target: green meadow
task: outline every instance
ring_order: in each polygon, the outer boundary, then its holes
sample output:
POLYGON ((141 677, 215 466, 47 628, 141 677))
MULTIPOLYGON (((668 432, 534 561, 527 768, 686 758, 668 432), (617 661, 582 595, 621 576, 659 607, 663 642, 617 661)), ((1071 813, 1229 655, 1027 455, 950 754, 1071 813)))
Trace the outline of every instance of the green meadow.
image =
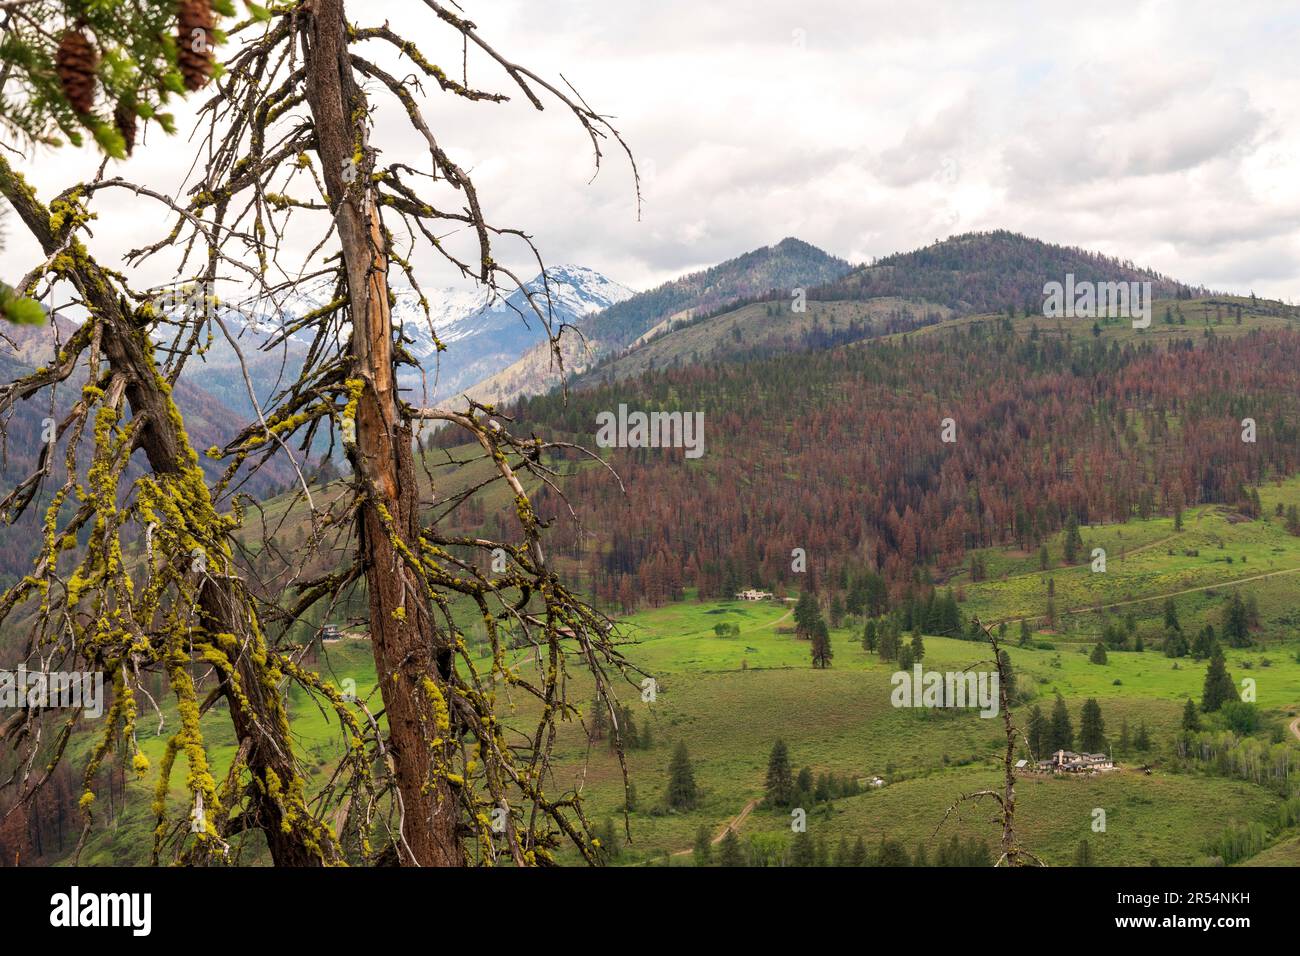
MULTIPOLYGON (((886 837, 929 855, 955 833, 998 844, 990 805, 967 805, 945 822, 945 813, 961 795, 998 784, 1002 723, 970 711, 897 708, 890 702, 895 665, 862 648, 860 619, 832 630, 833 663, 827 670, 812 669, 808 642, 795 638, 791 602, 699 602, 687 595, 679 602, 627 616, 618 628, 625 657, 656 680, 655 700, 644 702, 637 674, 618 691, 650 745, 626 752, 635 803, 623 832, 624 780, 606 740, 591 741, 577 720, 562 724, 556 745, 553 789, 579 790, 596 825, 611 821, 619 835, 615 863, 691 865, 689 850, 701 825, 716 835, 749 808, 737 830, 742 841, 780 845, 791 839, 789 813, 760 806, 772 743, 784 739, 794 768, 865 782, 878 775, 886 785, 808 808, 808 832, 830 846, 862 837, 870 848, 886 837), (688 748, 700 797, 690 812, 671 811, 665 803, 669 759, 679 741, 688 748)), ((1256 597, 1260 618, 1253 647, 1225 651, 1233 681, 1252 680, 1267 733, 1280 740, 1300 701, 1300 633, 1296 626, 1300 571, 1300 538, 1288 534, 1273 509, 1300 500, 1300 480, 1261 488, 1266 515, 1255 522, 1217 508, 1189 508, 1178 531, 1168 517, 1081 529, 1084 560, 1094 546, 1107 550, 1107 571, 1061 564, 1061 540, 1048 542, 1051 566, 1041 571, 1038 556, 1005 549, 986 552, 987 580, 972 583, 964 571, 950 578, 964 616, 1004 622, 1021 701, 1014 710, 1020 726, 1035 703, 1048 712, 1058 691, 1066 701, 1077 731, 1082 702, 1097 698, 1111 743, 1144 725, 1153 743, 1150 752, 1116 755, 1120 770, 1088 777, 1022 777, 1018 786, 1018 827, 1024 844, 1050 864, 1070 864, 1080 840, 1087 839, 1097 865, 1195 864, 1207 858, 1207 843, 1229 826, 1259 822, 1270 828, 1282 796, 1275 789, 1178 769, 1169 757, 1186 699, 1200 697, 1206 662, 1165 657, 1156 646, 1167 598, 1172 596, 1185 633, 1221 620, 1223 604, 1235 587, 1256 597), (1106 664, 1093 664, 1087 655, 1108 618, 1131 613, 1148 639, 1146 651, 1110 651, 1106 664), (1049 580, 1053 580, 1058 623, 1049 628, 1042 618, 1049 580), (1016 646, 1021 617, 1033 623, 1032 646, 1016 646), (1107 814, 1104 834, 1091 830, 1098 808, 1107 814)), ((152 764, 144 779, 127 782, 128 798, 111 823, 101 822, 87 840, 82 863, 139 863, 147 859, 152 827, 148 806, 164 744, 156 717, 142 710, 138 741, 152 764)), ((335 767, 342 740, 336 719, 295 688, 289 698, 294 732, 317 782, 335 767)), ((324 645, 311 666, 341 687, 352 680, 360 697, 379 707, 369 641, 349 639, 324 645)), ((986 645, 926 634, 924 667, 935 672, 988 666, 986 645)), ((215 707, 203 720, 219 775, 234 754, 229 720, 215 707)), ((1293 864, 1300 859, 1300 835, 1278 827, 1254 863, 1293 864)), ((589 712, 593 688, 576 662, 567 687, 571 698, 589 712)), ((94 740, 84 733, 74 739, 73 757, 84 756, 94 740)), ((172 783, 173 798, 180 800, 185 767, 179 760, 172 783)), ((515 661, 525 673, 536 664, 520 652, 515 661)), ((532 710, 524 704, 509 719, 528 720, 532 710)), ((173 712, 165 705, 166 733, 175 726, 173 712)))

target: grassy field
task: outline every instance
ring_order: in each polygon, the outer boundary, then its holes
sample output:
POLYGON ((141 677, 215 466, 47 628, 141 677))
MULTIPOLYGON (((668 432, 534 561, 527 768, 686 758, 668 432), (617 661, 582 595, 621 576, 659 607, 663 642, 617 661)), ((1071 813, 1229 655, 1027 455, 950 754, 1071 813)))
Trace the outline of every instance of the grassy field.
MULTIPOLYGON (((1040 314, 1024 315, 1018 312, 1011 321, 1018 335, 1031 334, 1035 328, 1042 338, 1071 338, 1075 341, 1082 341, 1093 336, 1094 320, 1098 327, 1098 338, 1106 342, 1114 340, 1123 344, 1142 340, 1163 348, 1166 340, 1203 336, 1209 329, 1217 336, 1234 336, 1247 334, 1254 330, 1295 329, 1300 321, 1293 309, 1269 300, 1253 300, 1248 296, 1222 295, 1187 300, 1157 299, 1152 303, 1151 325, 1145 329, 1134 329, 1129 318, 1047 318, 1040 314), (1236 323, 1236 311, 1239 307, 1242 312, 1241 324, 1236 323), (1166 321, 1167 312, 1172 322, 1166 321)), ((907 333, 912 336, 939 334, 946 330, 981 325, 988 327, 1001 324, 1007 317, 1003 314, 961 316, 907 333)))
POLYGON ((986 550, 987 580, 971 583, 968 570, 959 570, 947 583, 965 591, 964 611, 989 622, 1029 620, 1039 639, 1095 642, 1108 615, 1118 619, 1133 613, 1148 644, 1162 633, 1164 601, 1173 596, 1185 631, 1194 632, 1207 622, 1219 627, 1220 609, 1234 587, 1256 596, 1266 626, 1258 636, 1261 641, 1284 640, 1295 634, 1300 617, 1295 598, 1300 594, 1300 538, 1286 532, 1283 519, 1274 514, 1276 505, 1300 503, 1300 481, 1292 479, 1260 489, 1264 515, 1252 522, 1225 508, 1208 506, 1186 510, 1181 531, 1170 517, 1081 528, 1080 564, 1062 566, 1062 534, 1048 541, 1050 568, 1040 571, 1039 556, 1005 549, 986 550), (1050 629, 1045 620, 1049 583, 1053 583, 1057 622, 1050 629), (1088 559, 1095 547, 1106 550, 1106 572, 1094 572, 1088 559))
MULTIPOLYGON (((864 652, 848 630, 836 633, 834 667, 818 672, 807 666, 808 645, 767 626, 771 617, 755 608, 727 604, 678 607, 635 616, 644 638, 632 657, 660 678, 661 693, 637 720, 652 727, 656 744, 651 751, 632 751, 629 761, 638 797, 629 859, 643 859, 690 847, 697 826, 721 827, 762 793, 767 756, 775 738, 786 740, 795 765, 862 778, 881 773, 891 782, 885 789, 836 802, 835 813, 812 821, 832 843, 842 836, 928 841, 947 808, 961 793, 989 785, 1001 739, 998 724, 968 713, 897 709, 889 703, 891 665, 864 652), (688 814, 659 813, 673 744, 686 741, 703 795, 698 810, 688 814), (720 618, 741 621, 739 637, 715 638, 710 628, 720 618)), ((1025 839, 1051 862, 1067 862, 1080 835, 1087 835, 1093 807, 1115 807, 1126 830, 1112 824, 1101 863, 1145 863, 1154 855, 1168 864, 1200 860, 1207 821, 1266 819, 1276 798, 1260 787, 1201 777, 1134 773, 1131 764, 1119 773, 1085 780, 1031 780, 1021 799, 1025 839), (1073 823, 1064 816, 1066 807, 1078 808, 1073 823)), ((1157 742, 1175 733, 1185 698, 1199 696, 1205 665, 1171 661, 1155 653, 1112 654, 1108 665, 1093 665, 1080 653, 1015 648, 1011 656, 1021 686, 1045 704, 1059 689, 1077 720, 1079 703, 1097 696, 1112 737, 1123 720, 1133 729, 1144 722, 1157 742)), ((574 764, 594 814, 617 812, 622 786, 613 758, 597 748, 587 755, 584 740, 577 734, 564 737, 563 759, 574 764)), ((1238 678, 1249 661, 1259 681, 1259 705, 1281 717, 1300 697, 1300 670, 1292 645, 1261 673, 1258 652, 1229 653, 1229 666, 1238 678)), ((981 659, 980 645, 937 637, 927 639, 926 668, 943 671, 968 667, 981 659)), ((786 833, 786 818, 758 810, 746 820, 742 832, 786 833)), ((992 828, 975 823, 988 815, 979 812, 964 824, 993 840, 992 828)))
MULTIPOLYGON (((1188 509, 1180 532, 1165 518, 1081 529, 1086 549, 1107 548, 1107 573, 1060 565, 1060 541, 1049 542, 1054 567, 1039 571, 1038 556, 997 549, 985 554, 989 579, 974 584, 961 572, 949 582, 963 592, 962 612, 992 621, 1035 617, 1035 646, 1010 649, 1025 710, 1036 703, 1048 710, 1057 691, 1066 699, 1077 730, 1081 703, 1091 696, 1099 700, 1110 740, 1144 723, 1156 745, 1150 753, 1119 755, 1120 771, 1089 778, 1025 778, 1020 785, 1019 821, 1024 842, 1049 863, 1069 864, 1080 840, 1087 838, 1100 865, 1193 864, 1205 858, 1207 841, 1233 823, 1270 822, 1280 798, 1275 791, 1225 778, 1174 772, 1167 753, 1187 697, 1199 698, 1206 665, 1188 658, 1172 660, 1158 650, 1110 652, 1106 665, 1091 664, 1086 654, 1105 622, 1097 604, 1119 604, 1110 614, 1135 613, 1140 633, 1159 634, 1166 595, 1173 595, 1185 632, 1219 620, 1224 601, 1234 587, 1256 596, 1261 618, 1256 647, 1226 652, 1233 679, 1253 678, 1267 724, 1280 727, 1300 703, 1300 633, 1296 626, 1300 581, 1300 543, 1273 515, 1274 504, 1300 501, 1300 479, 1260 489, 1267 518, 1248 522, 1217 508, 1188 509), (1059 624, 1049 630, 1038 618, 1049 578, 1054 581, 1059 624), (1096 808, 1107 813, 1106 833, 1090 831, 1096 808), (1157 766, 1149 777, 1136 769, 1146 762, 1157 766)), ((690 864, 688 850, 701 825, 716 833, 762 795, 769 751, 778 737, 787 743, 794 766, 863 780, 879 774, 887 785, 809 812, 809 831, 830 845, 861 836, 870 847, 886 836, 930 853, 955 832, 998 842, 988 807, 971 808, 937 830, 946 810, 960 795, 996 783, 1002 725, 971 712, 897 708, 889 701, 895 667, 860 647, 860 621, 832 631, 833 667, 812 670, 808 644, 791 634, 791 604, 779 602, 697 602, 688 598, 678 603, 632 615, 621 622, 625 655, 659 682, 656 701, 645 704, 631 682, 620 694, 653 744, 626 755, 637 799, 629 820, 632 838, 617 862, 690 864), (701 797, 695 810, 681 814, 664 809, 668 762, 679 740, 689 748, 701 797), (721 622, 738 625, 739 634, 720 638, 713 629, 721 622)), ((555 786, 582 791, 593 821, 620 820, 625 793, 617 761, 604 742, 589 743, 581 725, 563 724, 556 746, 555 786)), ((82 862, 131 863, 147 859, 152 821, 147 810, 155 769, 144 780, 127 783, 132 797, 113 823, 92 832, 82 862)), ((333 766, 339 752, 339 727, 296 689, 289 696, 294 732, 319 781, 333 766)), ((315 668, 337 684, 354 680, 359 697, 377 698, 369 641, 346 640, 325 646, 315 668)), ((925 667, 940 671, 965 669, 987 657, 981 644, 927 635, 925 667)), ((788 841, 789 816, 760 806, 738 828, 743 840, 788 841)), ((234 746, 226 715, 216 708, 203 719, 218 775, 227 767, 234 746)), ((1254 862, 1300 863, 1300 845, 1293 834, 1283 833, 1254 862)), ((158 722, 142 715, 139 744, 157 768, 165 737, 152 734, 158 722)), ((577 667, 568 693, 586 709, 593 688, 577 667)), ((92 740, 80 734, 73 744, 77 764, 92 740)), ((178 766, 172 791, 179 799, 184 767, 178 766)))

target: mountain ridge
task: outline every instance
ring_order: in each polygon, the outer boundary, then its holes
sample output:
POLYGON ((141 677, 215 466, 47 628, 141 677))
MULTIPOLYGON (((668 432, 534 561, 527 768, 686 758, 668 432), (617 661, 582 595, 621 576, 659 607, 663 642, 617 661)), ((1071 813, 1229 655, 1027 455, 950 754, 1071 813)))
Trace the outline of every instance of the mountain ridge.
MULTIPOLYGON (((576 324, 576 335, 569 335, 560 341, 565 373, 580 373, 604 356, 624 348, 675 317, 687 322, 699 315, 772 292, 818 285, 851 271, 851 264, 801 240, 789 236, 774 244, 751 250, 713 266, 669 281, 601 311, 576 324)), ((544 346, 532 348, 516 362, 468 388, 467 396, 485 404, 500 404, 528 394, 537 394, 558 384, 553 352, 544 346)))

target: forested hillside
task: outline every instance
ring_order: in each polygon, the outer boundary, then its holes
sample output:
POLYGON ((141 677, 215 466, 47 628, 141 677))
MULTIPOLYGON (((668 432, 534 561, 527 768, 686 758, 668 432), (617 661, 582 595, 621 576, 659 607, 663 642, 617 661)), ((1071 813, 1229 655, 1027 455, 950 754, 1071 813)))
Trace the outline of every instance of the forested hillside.
POLYGON ((1260 330, 1234 338, 1193 332, 1160 345, 1042 335, 1007 323, 990 322, 825 351, 808 351, 751 361, 709 363, 655 372, 589 391, 525 400, 514 412, 524 428, 591 443, 596 415, 621 403, 644 410, 703 410, 706 454, 693 462, 674 449, 615 449, 609 459, 627 486, 626 498, 601 469, 580 468, 564 488, 582 507, 584 539, 545 492, 540 500, 558 519, 555 535, 569 554, 582 562, 587 583, 601 598, 629 606, 662 603, 683 584, 715 597, 745 586, 791 583, 791 549, 805 548, 813 571, 833 569, 847 561, 880 570, 896 595, 921 577, 924 566, 937 574, 960 564, 967 549, 1005 543, 1029 549, 1074 518, 1083 523, 1167 514, 1193 504, 1218 501, 1251 516, 1259 507, 1251 486, 1300 469, 1300 332, 1260 330), (1244 418, 1257 422, 1257 442, 1242 441, 1244 418), (955 442, 942 441, 942 422, 955 420, 955 442))
POLYGON ((1204 292, 1128 262, 1082 249, 1057 245, 1005 230, 955 236, 914 251, 890 255, 810 291, 809 297, 823 299, 866 299, 883 296, 918 297, 966 313, 998 312, 1010 307, 1025 315, 1041 313, 1044 284, 1048 280, 1063 281, 1068 272, 1078 280, 1095 282, 1152 281, 1154 296, 1186 298, 1204 292))

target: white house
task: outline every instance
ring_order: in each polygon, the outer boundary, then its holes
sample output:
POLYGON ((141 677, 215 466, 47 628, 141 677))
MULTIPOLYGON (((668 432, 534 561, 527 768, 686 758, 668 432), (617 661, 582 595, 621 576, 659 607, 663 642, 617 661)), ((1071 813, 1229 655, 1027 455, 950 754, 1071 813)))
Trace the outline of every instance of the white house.
POLYGON ((1114 770, 1113 760, 1106 754, 1083 754, 1060 749, 1048 760, 1039 762, 1038 766, 1039 772, 1058 773, 1093 773, 1114 770))

